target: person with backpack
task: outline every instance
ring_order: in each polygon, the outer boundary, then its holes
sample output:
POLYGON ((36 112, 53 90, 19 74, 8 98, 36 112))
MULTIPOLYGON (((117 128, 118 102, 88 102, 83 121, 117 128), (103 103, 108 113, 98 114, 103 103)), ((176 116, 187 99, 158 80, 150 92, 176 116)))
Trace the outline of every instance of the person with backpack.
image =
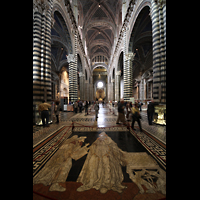
POLYGON ((143 131, 141 125, 140 119, 141 119, 140 111, 139 110, 138 105, 139 104, 135 103, 135 107, 133 107, 131 108, 132 116, 132 125, 131 126, 133 130, 136 130, 134 127, 135 120, 136 122, 137 120, 140 130, 141 133, 143 131))

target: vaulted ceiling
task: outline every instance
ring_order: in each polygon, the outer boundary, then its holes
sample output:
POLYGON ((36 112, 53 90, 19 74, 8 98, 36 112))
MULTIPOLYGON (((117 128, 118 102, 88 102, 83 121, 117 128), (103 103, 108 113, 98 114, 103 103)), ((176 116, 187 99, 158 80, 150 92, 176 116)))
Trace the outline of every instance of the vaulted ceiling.
POLYGON ((111 50, 114 43, 114 38, 116 33, 119 29, 118 25, 122 23, 121 14, 121 0, 78 0, 78 20, 79 30, 81 30, 86 42, 87 50, 90 61, 97 56, 103 56, 109 61, 111 54, 111 50))

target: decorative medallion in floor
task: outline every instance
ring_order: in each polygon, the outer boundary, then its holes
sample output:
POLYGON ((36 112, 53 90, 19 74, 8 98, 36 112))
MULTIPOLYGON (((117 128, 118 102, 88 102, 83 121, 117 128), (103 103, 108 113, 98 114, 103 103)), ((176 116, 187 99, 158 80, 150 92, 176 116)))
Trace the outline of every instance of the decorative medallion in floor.
POLYGON ((89 116, 85 116, 85 113, 79 113, 63 121, 61 114, 60 125, 54 124, 47 128, 39 130, 34 133, 33 160, 33 199, 77 199, 110 199, 122 199, 126 200, 139 199, 165 199, 166 195, 166 147, 164 142, 157 138, 145 129, 142 133, 136 125, 136 131, 121 125, 115 125, 117 116, 112 115, 107 108, 100 107, 97 122, 92 109, 89 116))

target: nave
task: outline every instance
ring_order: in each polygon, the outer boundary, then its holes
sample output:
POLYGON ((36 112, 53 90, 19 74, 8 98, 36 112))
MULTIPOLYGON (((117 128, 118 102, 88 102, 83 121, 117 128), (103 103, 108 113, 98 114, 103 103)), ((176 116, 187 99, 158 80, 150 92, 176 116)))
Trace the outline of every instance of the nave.
MULTIPOLYGON (((126 166, 121 165, 123 176, 122 186, 127 186, 120 192, 109 190, 105 193, 102 193, 94 188, 79 192, 76 190, 84 184, 76 181, 79 177, 91 149, 84 155, 76 160, 77 159, 71 159, 71 169, 68 169, 68 175, 59 173, 60 167, 57 173, 57 177, 66 178, 64 182, 55 183, 59 184, 64 191, 49 191, 51 184, 46 186, 42 183, 37 183, 33 185, 33 199, 127 199, 165 199, 165 193, 162 189, 158 191, 160 183, 165 183, 165 177, 158 177, 162 175, 156 172, 160 170, 165 172, 166 168, 166 156, 165 133, 165 127, 157 125, 148 126, 146 115, 146 111, 145 107, 141 113, 142 117, 141 123, 142 123, 143 132, 140 132, 137 123, 135 125, 136 131, 129 129, 125 126, 121 125, 116 125, 117 116, 113 114, 109 107, 100 105, 100 108, 97 121, 95 119, 95 113, 92 105, 89 109, 89 115, 85 116, 85 112, 75 114, 71 112, 60 112, 60 123, 58 124, 53 123, 48 127, 44 128, 40 127, 33 127, 33 182, 37 182, 37 178, 43 173, 49 174, 48 169, 55 169, 56 163, 56 159, 62 165, 63 152, 67 154, 67 148, 65 152, 65 144, 75 145, 76 141, 66 142, 75 136, 82 137, 86 137, 81 143, 82 149, 89 143, 89 149, 93 145, 102 132, 105 132, 107 136, 113 144, 116 143, 118 150, 126 155, 130 155, 130 158, 134 158, 139 161, 127 164, 126 166), (141 173, 143 169, 147 171, 139 178, 142 182, 139 185, 130 178, 130 173, 127 173, 128 165, 134 175, 141 173), (143 157, 148 158, 145 160, 139 159, 143 157), (140 162, 140 166, 136 165, 140 162)), ((89 171, 85 170, 86 177, 89 171)), ((64 166, 64 170, 66 170, 65 165, 64 166)), ((47 175, 43 177, 46 179, 47 175)))

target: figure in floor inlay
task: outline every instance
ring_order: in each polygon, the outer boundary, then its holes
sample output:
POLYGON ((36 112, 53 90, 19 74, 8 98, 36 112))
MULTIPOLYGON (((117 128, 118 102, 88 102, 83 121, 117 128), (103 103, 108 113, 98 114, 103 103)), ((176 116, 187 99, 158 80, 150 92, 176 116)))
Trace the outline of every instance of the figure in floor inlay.
POLYGON ((91 189, 91 188, 95 188, 96 190, 100 190, 101 193, 105 193, 109 190, 111 190, 111 189, 120 193, 123 191, 121 190, 127 187, 121 184, 124 178, 122 170, 121 165, 124 165, 122 160, 123 154, 123 152, 111 138, 107 136, 105 132, 102 132, 94 143, 90 146, 90 150, 88 154, 85 162, 77 180, 77 182, 80 182, 84 184, 76 190, 80 192, 91 189))
POLYGON ((41 171, 35 176, 33 180, 33 184, 37 184, 41 183, 45 185, 45 186, 50 185, 52 186, 48 189, 51 191, 65 191, 66 189, 58 184, 58 183, 65 182, 68 176, 70 170, 72 166, 72 159, 78 160, 78 159, 87 154, 88 148, 86 147, 90 144, 89 143, 82 147, 81 146, 84 141, 86 137, 79 137, 79 139, 77 135, 75 135, 69 139, 67 139, 55 154, 49 161, 41 171))
POLYGON ((146 193, 155 193, 156 191, 160 191, 164 194, 166 193, 165 184, 165 179, 166 173, 162 170, 154 159, 145 152, 130 152, 122 151, 112 139, 104 132, 102 132, 94 143, 90 146, 90 150, 88 154, 85 162, 77 180, 77 182, 81 182, 83 185, 76 190, 80 192, 94 188, 102 193, 105 193, 109 190, 113 190, 121 193, 126 186, 121 185, 124 178, 122 171, 122 166, 126 166, 128 175, 131 179, 140 189, 140 193, 144 193, 143 184, 147 189, 146 193), (155 184, 152 180, 156 178, 155 184))

